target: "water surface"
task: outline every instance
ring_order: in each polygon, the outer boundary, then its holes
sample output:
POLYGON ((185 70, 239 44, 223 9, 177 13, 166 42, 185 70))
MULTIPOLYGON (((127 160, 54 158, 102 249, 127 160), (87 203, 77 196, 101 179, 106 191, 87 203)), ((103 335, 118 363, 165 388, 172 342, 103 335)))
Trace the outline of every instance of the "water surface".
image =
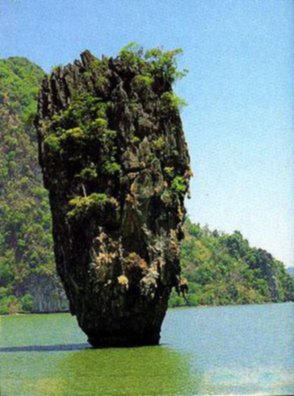
POLYGON ((252 394, 285 395, 294 394, 294 303, 278 304, 207 308, 190 308, 169 310, 162 329, 161 346, 155 347, 92 349, 87 343, 85 335, 79 330, 74 318, 67 314, 35 315, 0 317, 0 396, 123 396, 167 396, 252 394))

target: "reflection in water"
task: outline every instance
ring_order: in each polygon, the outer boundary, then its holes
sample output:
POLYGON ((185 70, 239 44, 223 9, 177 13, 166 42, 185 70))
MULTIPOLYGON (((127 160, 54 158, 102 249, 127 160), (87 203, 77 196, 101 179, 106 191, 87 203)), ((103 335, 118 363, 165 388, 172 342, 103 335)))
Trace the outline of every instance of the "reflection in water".
POLYGON ((191 371, 191 366, 189 356, 178 353, 165 346, 158 347, 151 347, 108 349, 90 349, 78 350, 64 354, 63 352, 15 353, 15 363, 22 365, 26 363, 29 367, 22 372, 17 383, 9 381, 9 373, 1 372, 1 376, 4 381, 2 386, 6 387, 8 396, 20 394, 16 388, 21 391, 21 396, 72 396, 79 395, 83 396, 116 395, 177 396, 194 395, 198 393, 201 382, 200 375, 191 371), (22 361, 16 360, 18 355, 22 361), (42 361, 39 360, 42 353, 42 361), (34 356, 39 356, 38 360, 34 356))
POLYGON ((78 391, 86 391, 86 394, 105 395, 107 394, 116 395, 189 395, 196 394, 200 384, 200 377, 191 373, 189 358, 169 349, 168 347, 163 346, 161 347, 146 347, 121 350, 113 349, 106 352, 102 350, 93 350, 86 353, 83 351, 78 352, 64 359, 62 363, 70 371, 71 375, 66 378, 65 385, 65 390, 64 395, 68 395, 67 390, 72 389, 76 382, 76 378, 80 376, 81 366, 86 374, 81 380, 78 391))

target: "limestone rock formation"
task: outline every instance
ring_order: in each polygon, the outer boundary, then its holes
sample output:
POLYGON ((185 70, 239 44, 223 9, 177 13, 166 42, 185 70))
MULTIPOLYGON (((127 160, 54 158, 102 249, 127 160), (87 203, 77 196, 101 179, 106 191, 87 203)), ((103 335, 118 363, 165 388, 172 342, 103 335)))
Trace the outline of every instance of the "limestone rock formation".
POLYGON ((179 74, 175 62, 176 51, 165 52, 154 50, 145 53, 126 48, 117 58, 96 58, 88 50, 81 54, 81 59, 62 68, 58 67, 43 81, 38 104, 38 115, 35 121, 38 133, 40 163, 43 171, 44 183, 49 192, 53 221, 53 233, 57 268, 69 300, 71 313, 77 316, 78 322, 93 346, 103 346, 157 344, 171 288, 180 288, 179 241, 183 238, 184 201, 191 175, 188 153, 178 109, 179 99, 172 93, 172 84, 179 74))

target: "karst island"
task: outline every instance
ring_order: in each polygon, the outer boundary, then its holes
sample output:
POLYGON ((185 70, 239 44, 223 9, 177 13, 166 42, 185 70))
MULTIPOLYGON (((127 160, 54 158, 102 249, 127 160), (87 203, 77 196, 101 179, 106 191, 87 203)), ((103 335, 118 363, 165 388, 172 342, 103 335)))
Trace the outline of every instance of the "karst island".
POLYGON ((188 191, 191 174, 189 156, 179 113, 182 100, 174 94, 172 84, 185 73, 177 70, 176 57, 180 50, 164 52, 160 49, 153 49, 145 52, 133 44, 123 49, 116 58, 102 56, 99 60, 87 50, 81 54, 80 59, 64 67, 58 66, 43 80, 38 102, 38 112, 35 122, 38 136, 39 156, 45 186, 48 190, 53 222, 53 234, 56 265, 70 304, 70 310, 94 347, 147 345, 159 343, 161 325, 167 309, 168 299, 173 287, 180 293, 186 286, 180 277, 179 244, 183 236, 182 226, 185 214, 184 199, 188 191))

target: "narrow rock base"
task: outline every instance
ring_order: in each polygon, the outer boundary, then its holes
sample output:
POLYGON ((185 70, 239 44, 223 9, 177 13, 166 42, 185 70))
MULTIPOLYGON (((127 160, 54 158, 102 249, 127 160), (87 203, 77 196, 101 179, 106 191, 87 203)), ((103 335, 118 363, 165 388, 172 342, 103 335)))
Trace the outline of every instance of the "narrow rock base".
POLYGON ((145 334, 139 335, 129 334, 124 336, 112 336, 102 337, 98 335, 97 337, 89 337, 88 342, 95 348, 121 347, 130 347, 154 345, 158 345, 160 340, 160 334, 145 334))

